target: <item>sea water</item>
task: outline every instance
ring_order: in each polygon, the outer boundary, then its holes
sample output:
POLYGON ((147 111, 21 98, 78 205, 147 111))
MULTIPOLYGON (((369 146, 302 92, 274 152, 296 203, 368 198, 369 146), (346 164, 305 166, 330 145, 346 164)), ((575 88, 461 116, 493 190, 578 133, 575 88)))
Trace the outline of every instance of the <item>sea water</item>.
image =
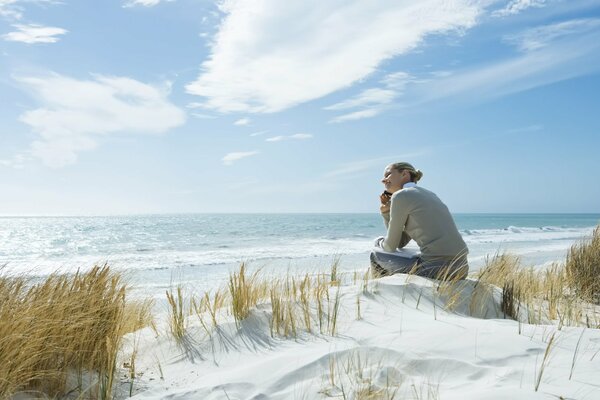
MULTIPOLYGON (((88 269, 94 265, 107 263, 114 269, 123 271, 135 287, 165 293, 161 289, 180 282, 191 282, 200 290, 208 289, 224 282, 230 271, 238 267, 240 262, 247 262, 251 268, 261 268, 268 274, 300 273, 328 269, 335 258, 340 258, 340 270, 366 270, 369 264, 368 255, 375 238, 386 233, 380 214, 181 214, 177 215, 106 216, 98 217, 0 217, 0 264, 4 275, 23 274, 42 277, 56 271, 71 272, 88 269)), ((520 256, 524 264, 541 266, 564 259, 570 246, 590 235, 600 220, 600 214, 455 214, 455 222, 470 250, 469 259, 472 271, 480 268, 486 258, 500 252, 509 252, 520 256)), ((413 241, 409 246, 416 247, 413 241)))

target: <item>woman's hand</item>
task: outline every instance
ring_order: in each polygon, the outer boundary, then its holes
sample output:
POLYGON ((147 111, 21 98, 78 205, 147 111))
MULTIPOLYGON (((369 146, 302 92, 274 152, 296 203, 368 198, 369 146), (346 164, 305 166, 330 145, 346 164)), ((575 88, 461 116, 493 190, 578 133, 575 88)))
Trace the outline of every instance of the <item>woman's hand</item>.
POLYGON ((380 208, 380 212, 382 213, 386 213, 390 211, 391 201, 391 194, 388 194, 390 193, 384 191, 380 196, 380 203, 381 201, 380 208))

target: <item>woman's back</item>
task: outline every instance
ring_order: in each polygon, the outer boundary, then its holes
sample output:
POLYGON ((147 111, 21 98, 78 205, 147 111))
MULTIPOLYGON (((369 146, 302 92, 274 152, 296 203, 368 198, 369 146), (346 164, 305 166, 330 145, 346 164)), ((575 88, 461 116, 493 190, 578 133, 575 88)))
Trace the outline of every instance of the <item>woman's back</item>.
POLYGON ((418 244, 424 260, 432 258, 450 258, 467 254, 468 250, 447 207, 433 192, 418 186, 412 186, 398 191, 393 195, 390 213, 390 224, 399 224, 404 227, 404 231, 418 244))

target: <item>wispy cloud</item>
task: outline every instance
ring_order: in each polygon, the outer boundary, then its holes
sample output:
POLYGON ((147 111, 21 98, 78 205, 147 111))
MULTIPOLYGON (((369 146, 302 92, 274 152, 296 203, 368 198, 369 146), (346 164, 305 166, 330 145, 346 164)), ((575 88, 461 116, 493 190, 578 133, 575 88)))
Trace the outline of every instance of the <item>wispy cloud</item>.
POLYGON ((313 138, 313 134, 299 133, 298 134, 288 135, 289 136, 281 135, 272 137, 265 139, 265 141, 272 142, 277 142, 285 140, 304 140, 313 138))
POLYGON ((279 135, 280 136, 276 136, 265 139, 265 141, 270 142, 276 142, 281 141, 285 139, 285 136, 279 135))
MULTIPOLYGON (((561 31, 561 34, 556 33, 553 38, 546 38, 542 44, 532 46, 530 50, 495 62, 454 71, 451 76, 428 80, 417 85, 412 85, 403 98, 402 107, 418 107, 431 102, 451 98, 457 103, 461 101, 484 101, 532 89, 538 87, 600 71, 600 25, 596 25, 596 20, 588 20, 584 23, 578 20, 561 26, 579 26, 581 29, 574 33, 573 29, 563 30, 555 26, 538 28, 537 32, 548 30, 556 32, 561 31)), ((532 37, 534 29, 526 32, 517 37, 532 37)), ((514 35, 515 43, 519 43, 514 35)))
POLYGON ((18 20, 22 18, 22 9, 18 5, 19 0, 0 0, 0 16, 6 18, 18 20))
POLYGON ((538 50, 564 38, 572 36, 579 35, 596 30, 600 27, 600 18, 589 18, 585 19, 577 19, 541 26, 526 30, 518 34, 504 36, 505 41, 514 44, 522 51, 531 51, 538 50))
POLYGON ((376 108, 371 108, 363 110, 353 112, 346 114, 334 118, 329 122, 335 123, 339 123, 343 122, 356 120, 373 117, 383 112, 383 107, 378 107, 376 108))
POLYGON ((8 159, 0 159, 0 166, 2 166, 15 169, 22 169, 24 168, 26 163, 31 160, 31 157, 29 156, 25 153, 21 153, 13 156, 12 158, 8 159))
POLYGON ((290 139, 302 140, 314 138, 312 134, 301 133, 297 133, 299 134, 294 134, 288 137, 292 138, 290 139))
POLYGON ((504 17, 517 14, 527 9, 532 8, 540 8, 545 6, 548 2, 545 0, 512 0, 503 8, 495 11, 491 14, 496 17, 504 17))
POLYGON ((249 151, 245 152, 232 152, 225 155, 222 159, 223 164, 229 166, 233 164, 235 162, 241 159, 255 155, 259 153, 258 151, 249 151))
POLYGON ((350 178, 359 173, 376 168, 380 168, 382 172, 385 166, 391 163, 410 160, 422 156, 431 152, 431 149, 423 149, 419 151, 391 156, 387 156, 370 159, 360 160, 342 164, 336 168, 324 174, 322 178, 340 178, 345 177, 350 178))
POLYGON ((242 118, 234 122, 234 125, 239 126, 245 126, 249 125, 251 121, 250 120, 249 118, 242 118))
POLYGON ((31 155, 42 160, 47 166, 60 167, 74 163, 77 159, 78 153, 95 148, 100 137, 115 133, 159 134, 185 123, 185 113, 168 101, 168 89, 153 86, 125 77, 112 77, 96 75, 93 80, 79 80, 56 74, 39 77, 20 77, 14 78, 29 90, 41 104, 42 107, 22 113, 20 120, 31 127, 32 131, 40 137, 31 144, 31 155))
POLYGON ((407 73, 403 71, 399 71, 385 75, 381 80, 381 82, 388 90, 403 91, 409 82, 414 81, 414 77, 407 73))
POLYGON ((215 37, 208 60, 203 63, 199 77, 185 87, 189 93, 205 97, 205 107, 223 112, 247 112, 254 113, 275 112, 321 97, 348 86, 371 74, 385 60, 412 50, 418 46, 427 35, 461 32, 475 25, 487 1, 456 0, 451 2, 440 0, 425 0, 417 2, 399 2, 395 1, 367 2, 358 0, 342 2, 325 2, 318 0, 251 0, 247 1, 224 1, 221 6, 225 16, 215 37), (299 40, 298 32, 302 32, 302 40, 299 40))
POLYGON ((216 116, 208 114, 194 112, 190 114, 193 117, 199 119, 215 119, 216 117, 216 116))
MULTIPOLYGON (((214 115, 208 114, 200 112, 192 112, 190 115, 195 118, 200 119, 213 119, 218 118, 214 115)), ((204 108, 202 104, 202 103, 195 102, 191 102, 187 104, 186 103, 186 108, 194 110, 204 108)))
POLYGON ((396 96, 396 91, 388 89, 374 88, 370 88, 349 99, 324 108, 327 110, 344 110, 352 108, 369 106, 390 103, 396 96))
POLYGON ((506 132, 509 133, 519 133, 534 132, 539 131, 543 129, 543 126, 539 124, 536 124, 532 125, 521 127, 510 129, 506 132))
POLYGON ((18 30, 16 31, 10 32, 1 36, 6 41, 22 42, 27 44, 42 43, 55 43, 60 39, 59 36, 67 33, 68 31, 62 28, 54 27, 50 27, 33 24, 26 25, 16 24, 12 26, 18 30))
POLYGON ((127 0, 126 2, 125 0, 123 7, 132 7, 137 6, 152 7, 157 5, 162 1, 160 0, 127 0))
POLYGON ((62 2, 57 0, 0 0, 0 17, 2 17, 11 20, 22 20, 25 12, 24 4, 28 3, 32 3, 40 5, 45 5, 62 4, 62 2))
POLYGON ((434 71, 430 73, 431 75, 432 76, 436 78, 442 78, 450 76, 453 74, 452 71, 444 70, 440 71, 434 71))
POLYGON ((360 110, 355 111, 333 118, 330 122, 337 123, 373 117, 385 111, 387 105, 393 102, 396 98, 402 94, 409 82, 414 81, 413 77, 407 73, 400 71, 386 75, 380 82, 384 87, 379 87, 367 89, 357 95, 346 100, 324 108, 331 111, 346 110, 356 108, 363 108, 360 110))
POLYGON ((251 133, 249 136, 252 137, 260 136, 265 134, 268 133, 268 130, 261 130, 263 131, 259 131, 251 133))

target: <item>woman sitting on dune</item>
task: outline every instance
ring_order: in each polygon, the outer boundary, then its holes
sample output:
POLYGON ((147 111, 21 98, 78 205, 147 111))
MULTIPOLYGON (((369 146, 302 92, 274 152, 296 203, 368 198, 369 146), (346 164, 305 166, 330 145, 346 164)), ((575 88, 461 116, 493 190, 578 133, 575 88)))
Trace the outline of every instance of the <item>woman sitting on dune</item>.
POLYGON ((432 192, 417 185, 423 174, 409 163, 400 162, 386 166, 382 182, 386 189, 380 196, 380 208, 387 230, 387 236, 376 239, 375 248, 370 256, 372 269, 378 274, 385 275, 396 273, 412 273, 422 276, 439 279, 465 279, 468 272, 467 254, 468 250, 446 205, 432 192), (401 249, 412 239, 418 244, 421 254, 412 256, 401 249))

